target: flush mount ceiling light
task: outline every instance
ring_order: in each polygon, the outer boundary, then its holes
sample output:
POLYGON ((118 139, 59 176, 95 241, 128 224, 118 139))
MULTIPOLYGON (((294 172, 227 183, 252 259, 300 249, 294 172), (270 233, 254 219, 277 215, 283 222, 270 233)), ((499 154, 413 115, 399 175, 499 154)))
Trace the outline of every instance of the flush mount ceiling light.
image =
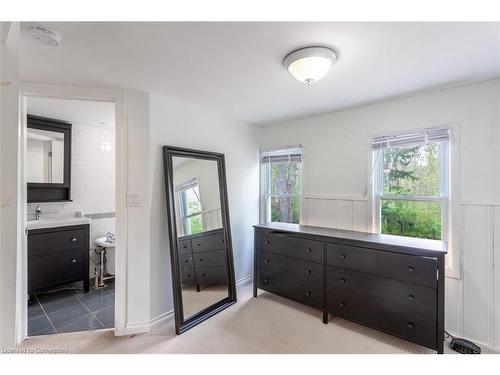
POLYGON ((324 77, 330 69, 333 64, 336 60, 337 56, 336 52, 332 48, 317 46, 303 48, 293 51, 286 56, 283 61, 283 65, 296 79, 309 85, 324 77))

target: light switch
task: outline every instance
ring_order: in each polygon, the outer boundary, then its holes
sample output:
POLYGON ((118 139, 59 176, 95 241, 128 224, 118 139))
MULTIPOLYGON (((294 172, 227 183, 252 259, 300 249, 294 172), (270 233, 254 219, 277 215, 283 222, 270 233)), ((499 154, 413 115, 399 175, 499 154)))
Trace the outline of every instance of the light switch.
POLYGON ((140 199, 140 195, 136 193, 128 193, 127 196, 127 206, 130 207, 139 207, 141 206, 140 199))

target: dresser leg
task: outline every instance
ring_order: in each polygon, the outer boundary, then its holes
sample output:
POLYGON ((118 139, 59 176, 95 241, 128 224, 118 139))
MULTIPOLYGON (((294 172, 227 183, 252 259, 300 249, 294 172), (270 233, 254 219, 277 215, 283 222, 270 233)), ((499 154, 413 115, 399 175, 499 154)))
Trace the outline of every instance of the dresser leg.
POLYGON ((444 354, 444 341, 442 341, 438 343, 437 350, 437 354, 444 354))
POLYGON ((328 324, 329 316, 328 317, 328 312, 324 311, 323 312, 323 322, 324 324, 328 324))
POLYGON ((90 281, 88 277, 86 277, 83 281, 83 292, 85 293, 89 292, 89 285, 90 281))

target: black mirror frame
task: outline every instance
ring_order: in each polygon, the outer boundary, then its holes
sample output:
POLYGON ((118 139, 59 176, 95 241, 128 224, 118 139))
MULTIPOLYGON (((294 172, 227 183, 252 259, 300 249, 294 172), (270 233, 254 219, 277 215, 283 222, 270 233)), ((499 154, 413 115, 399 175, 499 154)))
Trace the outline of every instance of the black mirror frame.
POLYGON ((172 281, 174 300, 174 304, 175 326, 176 334, 180 334, 195 326, 237 302, 236 286, 230 225, 228 203, 227 187, 224 154, 169 146, 163 146, 165 181, 168 227, 171 261, 172 281), (174 156, 185 157, 216 161, 218 167, 222 222, 224 230, 225 242, 227 246, 227 263, 229 277, 228 296, 212 305, 204 309, 184 320, 180 269, 180 265, 178 252, 177 231, 174 203, 175 199, 173 183, 173 174, 172 159, 174 156))
POLYGON ((72 124, 64 121, 28 114, 27 117, 27 128, 52 131, 64 134, 64 160, 63 183, 37 183, 27 182, 27 203, 58 202, 71 201, 71 154, 72 132, 72 124))

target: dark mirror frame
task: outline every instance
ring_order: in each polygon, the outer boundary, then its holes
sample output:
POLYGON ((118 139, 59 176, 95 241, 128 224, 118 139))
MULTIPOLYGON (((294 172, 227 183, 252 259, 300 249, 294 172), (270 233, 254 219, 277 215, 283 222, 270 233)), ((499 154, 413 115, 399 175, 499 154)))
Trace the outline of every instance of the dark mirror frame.
POLYGON ((163 146, 166 196, 170 251, 171 257, 172 281, 174 300, 175 327, 177 335, 184 332, 214 315, 225 309, 237 301, 233 254, 230 226, 224 154, 169 146, 163 146), (218 166, 221 213, 227 253, 228 281, 228 296, 212 305, 207 307, 185 320, 183 310, 181 281, 179 257, 178 252, 177 229, 175 211, 175 199, 173 181, 173 170, 172 157, 183 157, 216 161, 218 166))
POLYGON ((71 201, 71 153, 72 131, 72 124, 59 120, 27 114, 27 128, 51 131, 54 132, 64 133, 64 160, 63 183, 33 183, 27 182, 27 203, 52 202, 71 201))

